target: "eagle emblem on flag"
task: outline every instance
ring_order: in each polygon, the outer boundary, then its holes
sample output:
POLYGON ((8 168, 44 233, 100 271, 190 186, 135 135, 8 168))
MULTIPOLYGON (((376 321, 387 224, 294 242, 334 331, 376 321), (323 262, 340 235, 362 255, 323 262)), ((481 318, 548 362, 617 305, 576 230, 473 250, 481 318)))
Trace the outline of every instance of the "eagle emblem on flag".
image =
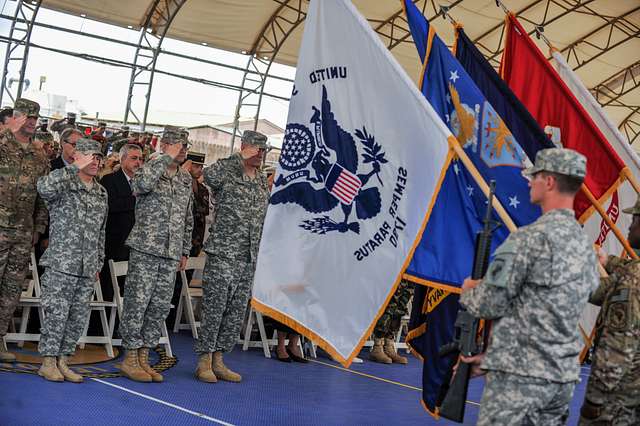
POLYGON ((336 230, 341 233, 352 232, 359 234, 360 230, 359 221, 374 218, 381 211, 381 195, 375 183, 383 185, 380 172, 384 164, 388 162, 380 144, 375 141, 375 137, 367 132, 366 127, 355 130, 353 135, 341 127, 332 111, 326 88, 323 84, 320 110, 313 105, 310 123, 313 131, 305 125, 297 123, 289 123, 286 128, 280 160, 280 172, 274 183, 274 191, 271 196, 270 203, 275 204, 295 203, 312 215, 301 222, 300 227, 314 234, 322 235, 336 230), (363 165, 370 165, 370 170, 363 174, 359 169, 359 161, 360 157, 363 165), (332 215, 333 210, 339 207, 342 214, 332 215), (362 154, 358 154, 358 145, 362 146, 362 154))

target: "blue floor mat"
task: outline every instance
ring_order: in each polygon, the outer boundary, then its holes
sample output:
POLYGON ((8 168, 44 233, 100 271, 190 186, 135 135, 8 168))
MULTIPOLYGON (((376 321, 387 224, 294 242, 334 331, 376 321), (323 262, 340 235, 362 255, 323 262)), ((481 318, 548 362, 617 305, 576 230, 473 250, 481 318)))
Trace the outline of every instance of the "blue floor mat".
MULTIPOLYGON (((48 382, 36 375, 0 372, 0 425, 123 425, 138 424, 161 425, 208 425, 225 422, 236 425, 436 425, 456 424, 432 419, 420 405, 421 363, 410 355, 409 365, 382 365, 366 361, 366 349, 362 356, 366 362, 362 364, 352 364, 350 371, 345 371, 336 363, 324 357, 308 364, 284 363, 264 358, 261 350, 242 351, 239 346, 225 358, 226 365, 244 375, 241 384, 221 382, 214 384, 200 383, 194 377, 196 358, 192 351, 192 340, 190 334, 171 334, 173 350, 178 359, 177 365, 164 372, 166 382, 159 384, 133 382, 124 378, 88 379, 82 384, 48 382)), ((571 409, 570 425, 576 424, 589 369, 583 369, 582 381, 577 386, 571 409)), ((478 403, 481 398, 483 379, 471 381, 468 400, 478 403)), ((476 424, 479 406, 470 402, 467 406, 465 424, 476 424)))

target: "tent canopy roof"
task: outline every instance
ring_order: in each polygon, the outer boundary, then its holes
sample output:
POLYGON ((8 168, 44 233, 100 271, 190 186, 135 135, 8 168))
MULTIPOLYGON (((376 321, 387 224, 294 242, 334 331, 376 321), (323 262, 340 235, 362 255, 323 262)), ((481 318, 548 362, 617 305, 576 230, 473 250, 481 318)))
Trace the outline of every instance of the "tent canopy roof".
MULTIPOLYGON (((619 126, 640 104, 640 0, 504 0, 505 5, 516 13, 527 30, 532 32, 537 24, 544 26, 544 34, 556 48, 560 50, 588 88, 598 91, 598 100, 602 103, 610 102, 605 108, 612 120, 619 126)), ((188 0, 177 14, 167 33, 169 37, 239 53, 274 53, 268 41, 274 30, 287 32, 288 22, 296 22, 300 10, 306 11, 309 0, 188 0)), ((497 66, 501 56, 504 11, 492 0, 417 0, 416 4, 422 9, 427 17, 433 17, 439 12, 439 4, 449 6, 449 14, 463 25, 469 37, 475 41, 483 53, 497 66)), ((354 4, 367 19, 411 77, 417 79, 420 69, 419 62, 399 0, 353 0, 354 4)), ((44 7, 126 27, 139 28, 144 25, 148 13, 157 2, 161 6, 176 0, 45 0, 44 7)), ((295 66, 301 40, 303 25, 298 25, 284 41, 275 58, 276 62, 295 66)), ((432 20, 440 36, 449 45, 453 45, 453 28, 449 21, 439 17, 432 20)), ((545 54, 549 50, 542 40, 535 40, 545 54)))

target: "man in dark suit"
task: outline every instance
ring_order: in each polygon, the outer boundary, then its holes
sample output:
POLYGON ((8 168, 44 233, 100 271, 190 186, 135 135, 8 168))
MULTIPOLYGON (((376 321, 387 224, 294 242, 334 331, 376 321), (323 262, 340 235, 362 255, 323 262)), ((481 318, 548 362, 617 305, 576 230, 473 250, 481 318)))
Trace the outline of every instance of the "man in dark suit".
POLYGON ((102 292, 105 300, 112 300, 113 293, 107 260, 122 261, 129 259, 129 248, 124 244, 135 222, 135 198, 132 194, 130 182, 135 173, 142 165, 142 151, 138 145, 127 144, 120 149, 120 170, 104 176, 100 182, 108 192, 108 203, 109 209, 106 227, 105 248, 105 264, 101 273, 102 292))
POLYGON ((73 163, 73 155, 75 152, 75 146, 77 141, 84 136, 80 131, 74 128, 69 127, 60 132, 60 143, 62 151, 58 157, 51 161, 51 170, 61 169, 62 168, 73 163))
MULTIPOLYGON (((114 296, 113 287, 108 264, 109 259, 116 261, 129 261, 129 248, 124 244, 135 222, 135 198, 132 194, 130 182, 135 173, 142 165, 142 151, 138 145, 126 144, 120 150, 120 169, 101 178, 100 183, 107 191, 108 197, 108 213, 105 234, 105 262, 100 273, 101 290, 105 301, 112 301, 114 296)), ((89 335, 102 335, 102 326, 97 315, 92 315, 89 328, 89 335)), ((124 277, 120 277, 118 283, 120 290, 120 294, 123 294, 124 277)), ((116 322, 115 331, 119 328, 116 322)))

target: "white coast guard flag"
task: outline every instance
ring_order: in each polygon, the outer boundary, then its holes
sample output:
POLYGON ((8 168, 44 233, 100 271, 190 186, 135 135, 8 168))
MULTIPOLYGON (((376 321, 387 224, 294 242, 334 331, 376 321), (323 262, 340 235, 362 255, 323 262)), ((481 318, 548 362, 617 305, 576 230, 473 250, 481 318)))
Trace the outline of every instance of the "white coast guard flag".
MULTIPOLYGON (((636 179, 640 177, 640 158, 631 147, 626 139, 618 130, 579 78, 573 71, 559 52, 552 52, 554 66, 563 80, 606 138, 608 142, 624 162, 629 171, 636 179)), ((624 208, 633 206, 637 198, 637 193, 628 181, 624 181, 603 205, 604 209, 626 238, 633 216, 620 212, 624 208)), ((595 243, 603 247, 606 252, 610 254, 620 255, 623 251, 623 247, 599 214, 592 214, 585 224, 585 230, 595 243)), ((600 309, 596 306, 589 304, 581 316, 580 325, 583 336, 591 336, 600 309)))
POLYGON ((420 236, 449 158, 447 139, 450 133, 427 102, 352 4, 345 0, 311 1, 307 16, 282 150, 264 226, 254 283, 252 305, 258 310, 287 324, 316 342, 344 365, 348 365, 371 330, 393 292, 420 236))

